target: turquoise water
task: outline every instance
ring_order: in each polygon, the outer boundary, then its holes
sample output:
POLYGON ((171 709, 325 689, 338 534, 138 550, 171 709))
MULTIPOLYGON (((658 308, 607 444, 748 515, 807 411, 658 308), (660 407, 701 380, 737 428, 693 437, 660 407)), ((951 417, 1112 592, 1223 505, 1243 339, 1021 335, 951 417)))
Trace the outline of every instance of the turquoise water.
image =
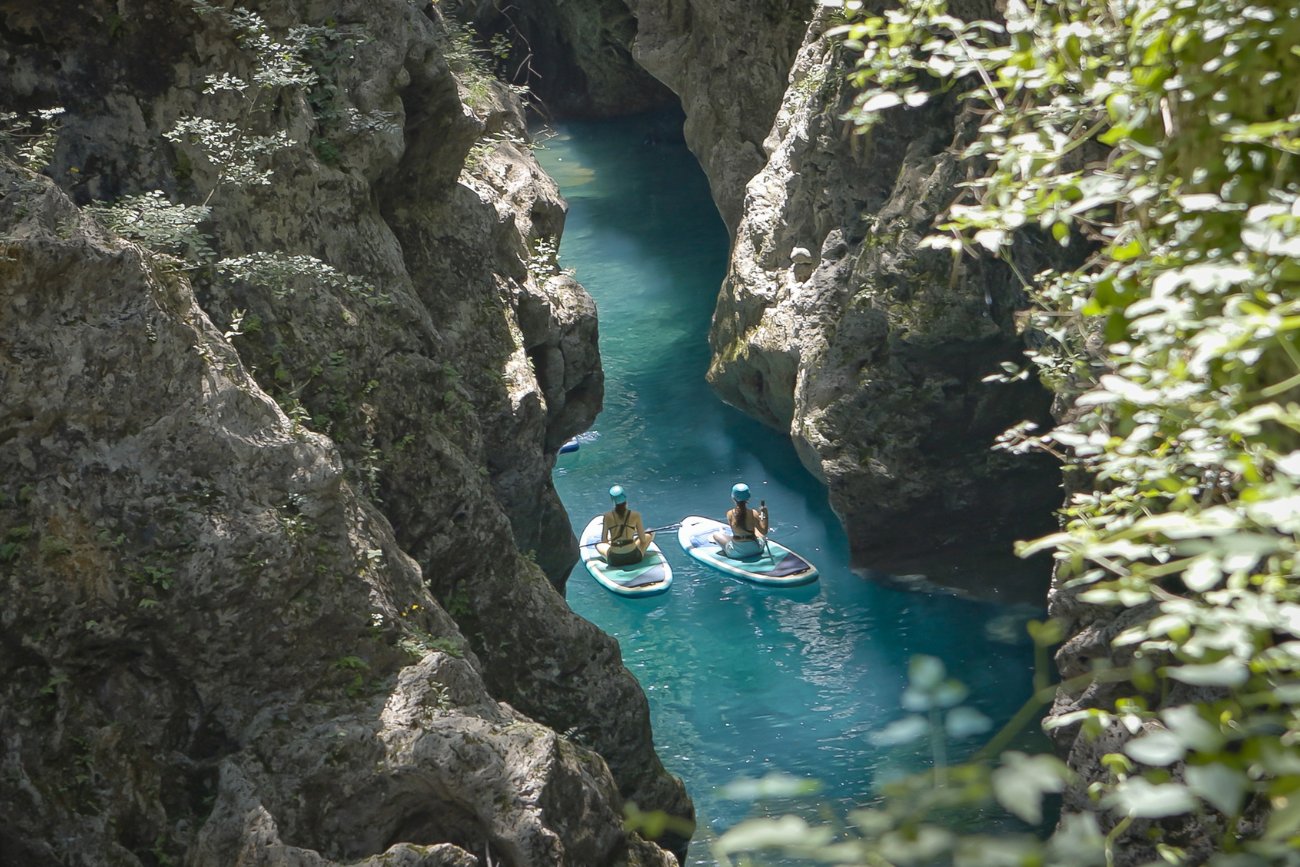
POLYGON ((795 810, 813 817, 827 803, 840 813, 870 800, 873 786, 891 774, 925 767, 926 745, 876 746, 869 735, 904 714, 899 704, 910 656, 936 655, 971 688, 970 704, 1001 724, 1020 707, 1031 692, 1032 652, 1022 624, 1040 612, 893 589, 861 578, 849 570, 847 542, 818 482, 802 467, 787 439, 721 403, 705 383, 708 325, 726 264, 728 240, 699 168, 682 143, 645 143, 650 118, 559 125, 537 157, 558 182, 570 208, 559 256, 597 300, 606 386, 604 409, 578 451, 558 457, 556 484, 576 529, 608 507, 607 488, 618 482, 650 527, 670 524, 691 513, 722 518, 733 482, 744 481, 770 506, 773 536, 817 564, 822 579, 801 589, 771 590, 724 576, 687 558, 670 530, 657 539, 675 573, 669 593, 645 599, 627 599, 604 590, 579 564, 569 578, 567 599, 574 610, 618 639, 627 665, 649 696, 657 750, 670 770, 684 779, 697 806, 699 825, 689 863, 713 864, 708 842, 719 833, 755 812, 795 810), (777 772, 820 780, 822 792, 806 802, 761 805, 724 798, 723 786, 777 772))

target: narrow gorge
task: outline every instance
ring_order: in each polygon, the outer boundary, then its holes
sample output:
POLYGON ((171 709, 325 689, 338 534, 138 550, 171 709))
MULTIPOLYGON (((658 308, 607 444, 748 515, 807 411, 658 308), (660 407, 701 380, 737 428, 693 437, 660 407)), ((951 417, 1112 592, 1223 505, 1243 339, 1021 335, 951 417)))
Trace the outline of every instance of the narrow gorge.
MULTIPOLYGON (((1221 839, 1294 813, 1294 798, 1255 766, 1214 777, 1190 764, 1187 788, 1226 816, 1194 817, 1141 797, 1091 795, 1134 771, 1128 741, 1175 731, 1233 744, 1236 706, 1220 705, 1221 736, 1163 711, 1220 701, 1250 673, 1295 690, 1279 647, 1300 628, 1293 599, 1249 609, 1250 626, 1202 641, 1195 659, 1142 625, 1185 589, 1292 586, 1246 575, 1257 561, 1285 575, 1295 539, 1287 499, 1251 515, 1267 532, 1219 516, 1202 547, 1178 547, 1193 532, 1159 521, 1098 548, 1014 558, 1011 549, 1114 494, 1221 505, 1234 485, 1284 478, 1295 420, 1281 408, 1224 423, 1240 443, 1268 430, 1270 449, 1214 466, 1203 431, 1154 445, 1158 383, 1073 403, 1085 378, 1117 369, 1103 350, 1140 312, 1183 310, 1170 292, 1225 293, 1238 270, 1166 279, 1161 299, 1120 314, 1133 298, 1106 283, 1083 312, 1106 314, 1066 340, 1033 316, 1028 277, 1077 268, 1116 239, 1088 227, 1027 226, 1003 249, 923 245, 986 165, 962 155, 991 123, 962 90, 940 88, 858 130, 844 4, 796 0, 288 0, 163 0, 83 5, 0 0, 0 864, 39 865, 656 865, 705 864, 722 828, 697 825, 698 780, 652 713, 638 619, 603 632, 568 582, 579 553, 572 515, 606 507, 556 483, 558 451, 627 393, 608 389, 600 342, 615 330, 559 254, 569 208, 536 154, 562 121, 654 118, 643 145, 683 139, 703 173, 728 249, 720 280, 681 309, 711 309, 705 377, 714 397, 763 426, 753 441, 788 445, 819 496, 787 507, 786 521, 834 525, 807 538, 846 548, 840 581, 877 589, 874 613, 828 636, 806 611, 761 597, 737 630, 785 617, 791 661, 830 647, 833 663, 913 711, 923 670, 863 649, 867 627, 900 649, 978 609, 977 639, 951 638, 950 653, 980 655, 962 675, 1028 753, 1047 749, 1034 732, 1046 711, 1064 770, 1036 776, 1033 810, 1006 796, 988 828, 1047 835, 1093 813, 1124 849, 1112 863, 1204 863, 1221 839), (1138 455, 1190 452, 1201 476, 1187 485, 1061 472, 1061 452, 1095 453, 1128 437, 1138 455), (1132 400, 1142 410, 1113 428, 1017 450, 992 448, 1007 429, 1047 431, 1096 407, 1132 400), (1156 569, 1153 596, 1118 566, 1106 609, 1079 563, 1109 555, 1156 569), (1022 368, 1027 353, 1074 350, 1070 386, 1055 394, 1022 368), (1155 688, 1152 673, 1176 659, 1197 669, 1155 688), (1238 572, 1204 560, 1220 540, 1238 572), (1170 566, 1202 557, 1187 588, 1170 566), (1040 705, 1023 719, 1011 708, 1032 692, 1040 705), (1032 673, 1033 646, 1056 663, 1032 673), (1219 781, 1241 799, 1206 795, 1219 781)), ((1222 209, 1273 221, 1239 235, 1255 254, 1293 259, 1292 197, 1262 215, 1245 195, 1222 209)), ((1223 141, 1293 153, 1295 127, 1259 127, 1295 101, 1271 92, 1223 141)), ((1226 363, 1265 378, 1233 385, 1236 394, 1290 395, 1294 345, 1226 363)), ((1270 704, 1268 762, 1291 774, 1290 698, 1270 704)), ((1167 106, 1133 120, 1108 104, 1116 129, 1189 130, 1195 114, 1167 106)), ((1023 3, 953 0, 942 7, 956 20, 1020 21, 1023 3)), ((848 734, 865 744, 885 727, 884 715, 853 696, 848 734)), ((1185 744, 1142 785, 1183 787, 1185 744)), ((725 701, 703 690, 677 700, 673 714, 722 708, 725 701)), ((1280 13, 1266 48, 1300 26, 1280 13)), ((900 772, 883 764, 859 772, 873 784, 900 772)), ((1188 614, 1168 635, 1212 627, 1188 614)), ((1237 310, 1277 299, 1267 287, 1237 310)), ((1155 160, 1146 130, 1135 152, 1155 160)))

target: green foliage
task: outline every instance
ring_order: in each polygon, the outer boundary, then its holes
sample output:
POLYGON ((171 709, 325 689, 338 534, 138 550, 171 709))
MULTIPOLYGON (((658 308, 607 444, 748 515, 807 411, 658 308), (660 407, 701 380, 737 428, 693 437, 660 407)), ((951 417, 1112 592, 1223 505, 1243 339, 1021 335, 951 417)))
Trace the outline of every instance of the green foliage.
POLYGON ((214 188, 224 183, 231 183, 238 186, 267 185, 271 183, 272 170, 267 166, 267 157, 291 145, 287 132, 279 130, 267 135, 250 135, 242 123, 219 121, 204 117, 182 118, 163 138, 178 144, 187 144, 199 151, 210 164, 219 168, 218 179, 214 188))
MULTIPOLYGON (((900 701, 909 715, 883 726, 870 737, 878 745, 889 749, 927 738, 934 765, 926 772, 889 780, 879 787, 873 807, 852 811, 845 826, 814 825, 795 815, 750 819, 721 835, 714 848, 722 864, 757 863, 762 853, 776 853, 782 857, 829 864, 1029 864, 1025 858, 1043 848, 1038 838, 1027 830, 962 835, 953 826, 1012 825, 1007 813, 1032 827, 1042 823, 1044 798, 1061 792, 1073 775, 1056 757, 1007 750, 994 762, 988 757, 1022 725, 1023 718, 1014 719, 996 740, 965 763, 948 764, 948 744, 986 733, 992 724, 981 712, 962 704, 969 690, 949 675, 940 659, 917 655, 909 665, 909 681, 900 701)), ((757 781, 743 780, 725 790, 728 797, 754 800, 801 797, 817 790, 809 781, 776 774, 757 781)), ((1066 857, 1048 858, 1045 864, 1086 864, 1087 851, 1075 844, 1066 857)), ((1059 635, 1043 624, 1036 624, 1032 635, 1041 650, 1059 635)), ((1080 827, 1099 854, 1104 841, 1094 822, 1080 827)), ((1029 716, 1051 698, 1054 689, 1044 686, 1029 707, 1029 716)))
POLYGON ((537 282, 542 283, 551 277, 562 274, 572 274, 572 271, 561 268, 559 261, 559 246, 558 239, 554 237, 542 237, 534 240, 531 246, 531 252, 526 264, 528 272, 537 282))
POLYGON ((58 117, 64 113, 64 108, 53 108, 22 115, 15 112, 0 111, 0 153, 12 159, 20 165, 33 171, 38 171, 48 166, 52 158, 58 135, 58 117))
MULTIPOLYGON (((426 610, 420 603, 412 603, 400 611, 401 624, 401 633, 397 642, 398 646, 418 660, 432 652, 441 652, 457 658, 463 657, 464 653, 463 645, 453 638, 445 636, 435 636, 420 624, 424 616, 420 613, 426 610)), ((383 622, 382 615, 379 615, 379 623, 383 622)))
POLYGON ((283 298, 306 286, 334 288, 365 298, 379 298, 373 285, 360 278, 341 272, 315 257, 271 252, 257 252, 242 256, 226 258, 216 263, 217 272, 230 279, 249 283, 266 289, 277 298, 283 298))
MULTIPOLYGON (((217 18, 228 28, 251 63, 247 80, 228 71, 206 75, 203 93, 212 98, 214 110, 227 102, 225 113, 236 117, 230 121, 204 115, 183 116, 163 137, 178 147, 178 173, 192 178, 196 164, 208 167, 212 181, 201 205, 174 204, 164 192, 156 190, 108 204, 97 203, 86 210, 111 230, 139 242, 154 252, 181 258, 194 267, 214 264, 218 275, 269 289, 272 295, 280 299, 304 286, 339 289, 376 299, 375 289, 362 279, 347 275, 312 256, 260 251, 216 261, 210 238, 201 228, 214 216, 208 202, 226 184, 242 188, 271 185, 273 178, 272 157, 294 143, 271 110, 285 94, 300 93, 319 84, 319 78, 307 57, 309 51, 334 37, 329 28, 295 27, 280 35, 273 34, 261 16, 240 6, 227 10, 204 0, 177 0, 198 14, 217 18)), ((392 117, 380 111, 364 116, 353 110, 351 123, 370 129, 393 127, 392 117)))
POLYGON ((492 101, 494 88, 501 87, 521 96, 529 93, 526 86, 510 84, 497 77, 497 68, 509 59, 510 39, 502 34, 494 36, 487 47, 479 45, 479 36, 470 24, 445 17, 446 34, 443 53, 453 74, 464 90, 467 101, 471 108, 480 109, 486 108, 492 101))
POLYGON ((507 130, 503 130, 498 132, 485 135, 472 145, 466 157, 464 165, 466 170, 473 171, 483 166, 489 156, 504 144, 511 144, 521 147, 531 147, 530 143, 518 135, 507 130))
MULTIPOLYGON (((1015 267, 1014 250, 1027 234, 1085 248, 1075 271, 1022 275, 1037 304, 1036 326, 1044 338, 1032 357, 1044 378, 1074 406, 1068 423, 1040 436, 1023 427, 1007 435, 1005 446, 1057 453, 1089 488, 1066 504, 1061 532, 1021 547, 1021 554, 1053 550, 1063 591, 1094 605, 1131 609, 1113 652, 1133 662, 1103 674, 1127 686, 1117 703, 1064 716, 1053 725, 1081 727, 1086 736, 1119 729, 1133 736, 1088 789, 1099 815, 1067 817, 1050 840, 1002 838, 1003 863, 1087 863, 1098 856, 1109 862, 1129 828, 1138 829, 1152 853, 1170 863, 1188 863, 1181 819, 1221 836, 1212 864, 1290 863, 1300 828, 1300 590, 1296 583, 1300 504, 1300 178, 1300 7, 1233 0, 1039 0, 1008 0, 1005 22, 960 20, 942 0, 905 0, 883 14, 861 17, 862 2, 846 0, 850 22, 838 32, 861 56, 852 78, 861 89, 850 117, 863 130, 946 92, 957 93, 980 115, 979 133, 965 151, 975 171, 927 247, 998 255, 1015 267)), ((964 786, 975 799, 987 784, 1002 805, 1029 822, 1039 816, 1039 798, 1069 781, 1055 760, 1006 754, 995 772, 979 766, 948 786, 940 804, 964 786)), ((887 829, 838 859, 843 864, 968 859, 965 846, 987 843, 930 826, 894 839, 893 799, 884 809, 855 817, 859 829, 887 829)))
POLYGON ((331 666, 338 670, 346 670, 369 669, 369 664, 363 659, 356 656, 345 656, 336 660, 331 666))
POLYGON ((490 100, 494 79, 493 67, 490 53, 477 45, 477 36, 472 26, 447 19, 446 23, 447 39, 444 48, 444 55, 452 72, 465 91, 471 106, 482 106, 490 100))
POLYGON ((157 190, 119 200, 111 205, 97 204, 85 207, 84 211, 115 233, 140 243, 154 251, 180 257, 193 262, 208 262, 214 257, 208 236, 199 229, 199 225, 210 217, 210 209, 206 206, 188 206, 170 203, 163 192, 157 190))

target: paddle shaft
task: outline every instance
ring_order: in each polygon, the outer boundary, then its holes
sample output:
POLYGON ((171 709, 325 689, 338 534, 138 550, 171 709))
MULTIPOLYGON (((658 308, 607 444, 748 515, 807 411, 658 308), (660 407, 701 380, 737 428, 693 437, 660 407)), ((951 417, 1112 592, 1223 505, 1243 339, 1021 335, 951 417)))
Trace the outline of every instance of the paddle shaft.
MULTIPOLYGON (((680 528, 682 522, 676 522, 678 523, 648 529, 643 532, 648 533, 656 533, 663 531, 671 530, 680 528)), ((580 548, 592 547, 602 543, 598 542, 597 542, 580 545, 580 548)))

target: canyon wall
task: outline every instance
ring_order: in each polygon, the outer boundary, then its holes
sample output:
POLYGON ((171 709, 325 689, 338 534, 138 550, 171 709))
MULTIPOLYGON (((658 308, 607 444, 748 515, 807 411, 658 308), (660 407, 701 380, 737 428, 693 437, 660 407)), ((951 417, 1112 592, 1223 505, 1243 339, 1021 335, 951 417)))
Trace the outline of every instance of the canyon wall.
MULTIPOLYGON (((670 864, 673 856, 622 827, 623 801, 691 820, 691 801, 655 756, 645 698, 610 639, 569 611, 559 591, 577 548, 549 478, 556 448, 592 421, 603 396, 592 302, 545 254, 563 227, 563 205, 532 159, 516 98, 470 64, 437 9, 400 1, 269 3, 258 6, 272 40, 298 31, 317 82, 256 89, 253 29, 202 4, 157 1, 67 15, 42 3, 0 2, 0 106, 13 111, 64 107, 56 150, 42 176, 5 160, 0 197, 0 584, 3 588, 0 846, 31 863, 185 863, 670 864), (207 206, 208 257, 158 255, 109 231, 84 206, 160 189, 170 201, 207 206), (231 183, 235 160, 210 159, 190 138, 162 136, 184 118, 287 139, 263 158, 271 183, 231 183), (213 271, 214 257, 312 256, 338 271, 254 282, 213 271), (241 77, 248 93, 209 85, 220 72, 241 77)), ((684 838, 661 841, 681 856, 684 838)))
MULTIPOLYGON (((968 257, 919 248, 971 169, 957 156, 976 126, 949 98, 924 107, 891 109, 867 135, 858 135, 843 115, 851 106, 850 63, 837 37, 826 35, 835 17, 824 10, 816 14, 790 73, 790 84, 764 147, 768 161, 746 186, 744 211, 709 335, 714 357, 708 377, 724 399, 776 428, 789 431, 805 465, 827 485, 830 502, 848 532, 855 567, 880 573, 923 574, 934 583, 1004 600, 1041 602, 1048 570, 1044 562, 1016 563, 1008 556, 1013 542, 1050 529, 1060 499, 1059 480, 1050 461, 993 450, 997 436, 1021 420, 1048 425, 1050 397, 1034 380, 990 384, 1003 362, 1022 363, 1026 342, 1018 315, 1029 301, 1014 271, 990 257, 968 257)), ((1016 252, 1021 273, 1035 273, 1048 261, 1037 245, 1026 243, 1016 252)))
MULTIPOLYGON (((581 5, 591 20, 619 21, 629 56, 677 94, 685 114, 684 136, 709 178, 716 204, 735 242, 713 320, 711 380, 722 398, 777 429, 789 432, 807 468, 827 485, 830 502, 848 531, 855 567, 878 576, 918 578, 976 595, 1042 604, 1050 564, 1016 561, 1008 555, 1013 542, 1051 529, 1061 494, 1054 464, 1039 457, 1014 456, 991 449, 999 434, 1021 421, 1050 425, 1050 396, 1033 380, 991 385, 1003 362, 1020 363, 1028 341, 1019 314, 1029 302, 1014 271, 990 256, 953 259, 945 252, 917 249, 970 169, 957 155, 974 131, 974 118, 961 114, 954 99, 941 99, 922 109, 894 109, 865 137, 842 118, 854 93, 845 80, 852 62, 829 31, 837 16, 812 2, 751 4, 720 0, 625 0, 636 21, 628 26, 622 4, 605 0, 581 5)), ((1021 273, 1031 274, 1047 260, 1042 247, 1028 240, 1017 252, 1021 273)), ((599 78, 587 77, 591 112, 609 111, 599 78)), ((988 17, 993 4, 974 0, 956 7, 955 14, 988 17)), ((575 15, 575 3, 552 3, 554 15, 575 15)), ((621 72, 611 78, 616 92, 630 77, 621 72)), ((484 28, 507 26, 488 16, 484 28)), ((562 65, 564 50, 547 55, 562 65)))

